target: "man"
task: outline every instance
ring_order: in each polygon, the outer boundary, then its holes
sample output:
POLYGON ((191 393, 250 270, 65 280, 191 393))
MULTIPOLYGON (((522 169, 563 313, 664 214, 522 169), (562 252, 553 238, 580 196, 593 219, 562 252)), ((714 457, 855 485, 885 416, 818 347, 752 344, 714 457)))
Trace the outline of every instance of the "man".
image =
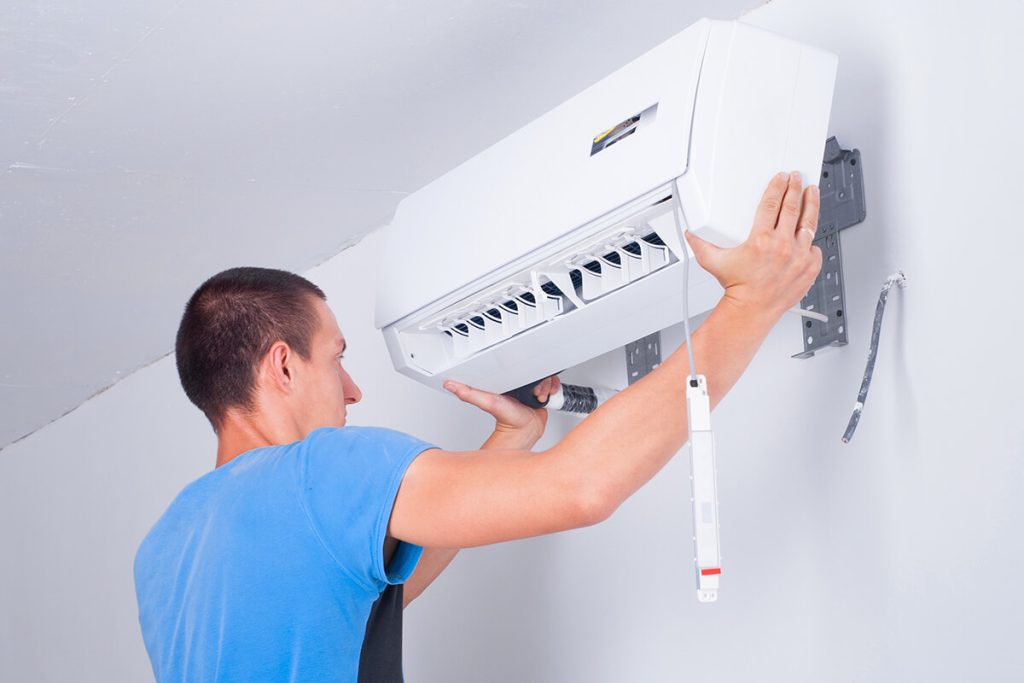
MULTIPOLYGON (((320 289, 302 278, 283 271, 245 268, 222 272, 202 285, 187 304, 175 344, 179 374, 188 397, 207 415, 218 436, 217 468, 186 487, 144 540, 135 559, 135 576, 141 627, 158 681, 401 681, 401 610, 443 570, 458 549, 588 526, 602 521, 664 465, 687 439, 685 380, 689 373, 686 349, 677 350, 645 378, 615 396, 544 454, 529 452, 543 431, 547 413, 450 381, 445 388, 496 417, 496 430, 478 452, 449 452, 388 429, 344 427, 347 405, 360 401, 361 392, 342 365, 345 341, 320 289)), ((760 202, 749 239, 735 249, 722 249, 688 234, 696 258, 726 289, 723 298, 692 338, 694 358, 708 382, 713 407, 733 385, 781 314, 801 300, 821 267, 821 251, 812 245, 818 214, 817 187, 802 191, 798 173, 774 177, 760 202)), ((557 385, 553 378, 537 388, 541 400, 557 385)))

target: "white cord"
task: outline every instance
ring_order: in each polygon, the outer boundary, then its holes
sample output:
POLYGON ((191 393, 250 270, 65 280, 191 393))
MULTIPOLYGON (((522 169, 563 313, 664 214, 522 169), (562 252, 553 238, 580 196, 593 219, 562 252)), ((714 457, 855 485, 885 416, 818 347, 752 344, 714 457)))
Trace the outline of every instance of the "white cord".
POLYGON ((829 320, 828 316, 818 312, 802 309, 798 306, 797 306, 787 310, 787 312, 797 314, 803 317, 811 318, 823 322, 828 322, 829 320))
POLYGON ((683 321, 686 345, 689 362, 689 376, 694 379, 697 375, 691 341, 691 334, 689 324, 688 301, 689 267, 689 254, 679 213, 681 209, 681 200, 678 179, 673 180, 674 189, 673 214, 676 230, 682 251, 684 288, 683 297, 683 321))

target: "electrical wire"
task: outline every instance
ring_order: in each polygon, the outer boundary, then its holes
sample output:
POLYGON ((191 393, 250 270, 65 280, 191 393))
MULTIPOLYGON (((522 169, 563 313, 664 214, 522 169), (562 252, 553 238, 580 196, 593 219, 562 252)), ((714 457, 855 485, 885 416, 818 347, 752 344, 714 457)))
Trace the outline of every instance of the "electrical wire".
POLYGON ((689 253, 680 216, 681 208, 681 198, 677 178, 673 182, 674 190, 673 207, 672 211, 676 229, 682 252, 684 289, 683 296, 683 321, 687 353, 689 362, 689 379, 695 379, 697 375, 691 341, 691 333, 689 323, 688 298, 689 272, 689 253))
POLYGON ((898 271, 888 277, 882 288, 876 308, 866 367, 859 393, 848 425, 842 439, 842 443, 849 443, 857 427, 868 393, 873 374, 877 354, 881 325, 889 291, 894 285, 898 285, 902 288, 906 286, 906 277, 902 271, 898 271))
POLYGON ((828 316, 817 312, 803 309, 798 306, 785 311, 786 312, 817 320, 821 322, 827 323, 829 320, 828 316))
POLYGON ((599 404, 599 400, 593 388, 585 386, 572 385, 562 383, 561 390, 563 394, 563 404, 559 409, 565 412, 569 412, 587 414, 594 412, 599 404))

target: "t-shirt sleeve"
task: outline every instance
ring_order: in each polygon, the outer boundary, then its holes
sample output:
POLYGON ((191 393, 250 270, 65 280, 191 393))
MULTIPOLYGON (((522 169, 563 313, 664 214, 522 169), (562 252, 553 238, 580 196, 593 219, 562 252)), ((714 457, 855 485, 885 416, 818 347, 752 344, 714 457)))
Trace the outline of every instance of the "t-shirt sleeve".
POLYGON ((303 455, 300 482, 302 500, 314 531, 338 565, 354 579, 369 589, 381 591, 385 585, 402 583, 411 575, 422 552, 419 546, 400 541, 386 569, 384 564, 383 546, 396 495, 407 468, 418 454, 435 446, 402 433, 380 428, 345 427, 318 429, 307 437, 303 455))

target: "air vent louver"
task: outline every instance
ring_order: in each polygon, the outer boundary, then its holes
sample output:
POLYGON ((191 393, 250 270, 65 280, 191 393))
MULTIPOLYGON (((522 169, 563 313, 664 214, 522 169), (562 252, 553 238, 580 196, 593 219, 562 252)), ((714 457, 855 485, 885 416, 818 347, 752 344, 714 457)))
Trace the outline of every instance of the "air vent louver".
POLYGON ((551 254, 534 256, 535 261, 524 270, 514 273, 490 287, 432 314, 426 312, 420 320, 403 326, 401 338, 409 359, 426 372, 439 372, 451 364, 573 311, 636 281, 677 260, 656 231, 672 228, 670 214, 671 204, 661 195, 629 219, 607 224, 603 230, 592 230, 576 244, 557 247, 551 254))

